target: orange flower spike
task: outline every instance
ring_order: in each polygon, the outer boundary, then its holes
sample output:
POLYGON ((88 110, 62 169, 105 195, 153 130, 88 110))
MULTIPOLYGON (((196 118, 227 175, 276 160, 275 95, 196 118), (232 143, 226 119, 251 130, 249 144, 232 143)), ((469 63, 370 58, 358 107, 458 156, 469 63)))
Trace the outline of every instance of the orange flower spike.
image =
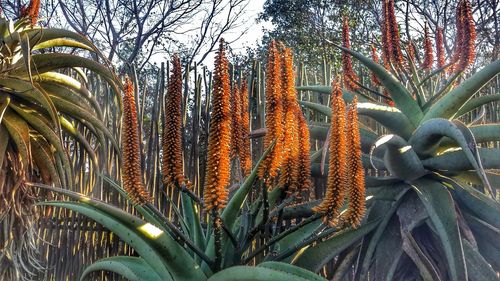
MULTIPOLYGON (((380 61, 379 57, 378 57, 376 48, 373 43, 371 46, 371 50, 372 60, 377 63, 381 62, 380 61)), ((371 73, 371 80, 374 86, 380 86, 381 84, 379 80, 376 75, 372 72, 371 73)))
POLYGON ((231 127, 232 125, 231 136, 231 155, 233 158, 239 156, 242 145, 242 139, 241 130, 242 122, 241 103, 240 90, 238 84, 234 83, 232 91, 231 104, 232 122, 231 127))
POLYGON ((443 29, 440 27, 438 27, 436 31, 436 36, 435 40, 436 44, 437 67, 440 68, 442 68, 445 64, 445 55, 444 48, 443 33, 443 29))
POLYGON ((283 111, 281 84, 281 65, 280 54, 278 51, 276 42, 272 41, 269 47, 266 71, 265 91, 266 103, 265 113, 266 111, 265 121, 267 132, 264 139, 264 147, 268 147, 272 142, 276 140, 276 143, 272 151, 269 153, 264 162, 259 168, 259 176, 262 180, 267 175, 269 179, 276 178, 282 161, 282 155, 283 111))
POLYGON ((304 192, 308 192, 311 188, 312 184, 311 177, 311 173, 310 166, 311 168, 310 159, 310 135, 308 125, 306 120, 299 107, 297 113, 299 124, 299 165, 298 163, 299 176, 298 183, 299 191, 304 192))
POLYGON ((384 65, 386 69, 390 69, 390 67, 392 44, 390 37, 390 24, 388 12, 388 0, 383 0, 382 3, 382 18, 383 22, 381 27, 382 39, 382 54, 384 65))
POLYGON ((458 4, 462 7, 461 18, 456 20, 461 20, 461 27, 463 30, 463 39, 460 43, 460 54, 459 69, 464 70, 474 62, 475 54, 475 47, 476 35, 475 24, 472 15, 472 10, 470 2, 467 0, 463 0, 458 4))
POLYGON ((388 35, 391 42, 390 48, 391 52, 391 60, 396 66, 400 66, 402 64, 403 60, 400 42, 400 37, 398 25, 396 19, 395 13, 394 0, 389 0, 387 4, 387 13, 389 24, 389 30, 388 35))
POLYGON ((433 55, 432 48, 432 44, 430 39, 429 34, 427 23, 425 23, 424 34, 424 61, 421 67, 425 70, 431 70, 433 63, 434 58, 433 55))
POLYGON ((140 145, 137 114, 134 92, 134 87, 131 80, 127 77, 125 77, 123 104, 122 133, 122 154, 123 158, 122 169, 122 175, 123 187, 134 203, 141 205, 151 201, 151 197, 142 182, 141 162, 140 145))
POLYGON ((31 0, 27 7, 23 5, 21 8, 20 13, 20 17, 29 17, 32 26, 36 25, 36 24, 38 20, 40 8, 40 0, 31 0))
POLYGON ((465 39, 464 38, 464 28, 463 24, 464 20, 463 11, 463 6, 459 1, 456 11, 456 17, 455 15, 456 23, 456 35, 454 45, 454 51, 453 55, 452 62, 456 64, 453 65, 452 71, 458 69, 457 63, 460 59, 461 55, 461 46, 462 46, 465 39))
POLYGON ((412 40, 410 40, 406 47, 407 55, 409 60, 413 62, 415 64, 416 61, 415 46, 412 40))
POLYGON ((283 47, 283 65, 282 78, 284 106, 284 122, 283 145, 283 160, 281 173, 279 181, 279 185, 281 188, 285 188, 288 193, 294 193, 298 188, 298 182, 299 172, 298 168, 299 146, 297 115, 298 102, 295 87, 295 78, 293 68, 293 57, 291 49, 283 47))
POLYGON ((240 152, 240 160, 243 173, 244 176, 248 176, 251 172, 252 167, 251 146, 249 135, 250 133, 250 118, 249 107, 248 92, 247 81, 243 79, 242 83, 242 87, 240 96, 241 100, 240 104, 241 106, 241 126, 240 126, 242 141, 242 146, 240 152))
POLYGON ((228 197, 228 192, 226 188, 229 183, 230 177, 230 154, 231 132, 231 106, 230 97, 231 99, 228 65, 228 61, 225 55, 224 40, 221 38, 218 52, 215 59, 215 65, 212 98, 212 109, 210 123, 210 129, 208 141, 207 164, 206 176, 204 190, 204 201, 206 211, 215 210, 221 210, 226 205, 228 197))
POLYGON ((331 100, 332 114, 329 145, 329 170, 326 191, 323 201, 313 209, 313 212, 324 214, 324 221, 332 225, 334 224, 340 208, 343 205, 345 196, 345 182, 347 171, 346 146, 346 136, 345 132, 346 122, 346 111, 345 104, 342 98, 342 91, 340 85, 337 81, 333 81, 332 85, 333 90, 331 100))
POLYGON ((172 61, 173 69, 169 81, 167 93, 165 100, 165 112, 164 129, 162 137, 162 146, 163 150, 162 163, 162 169, 163 183, 165 187, 175 184, 179 186, 184 182, 184 179, 182 158, 182 72, 180 60, 177 54, 175 54, 172 61))
MULTIPOLYGON (((360 81, 353 69, 351 56, 346 52, 342 52, 342 61, 344 82, 344 86, 351 91, 359 89, 359 86, 355 82, 360 81)), ((342 46, 346 48, 350 48, 350 41, 349 26, 348 19, 346 16, 343 21, 342 32, 342 46)))
POLYGON ((365 188, 364 171, 361 160, 361 143, 358 123, 357 104, 357 97, 354 97, 347 114, 347 118, 349 121, 347 124, 347 165, 348 167, 346 189, 348 190, 349 198, 348 209, 343 215, 341 221, 343 221, 355 228, 359 226, 364 216, 366 210, 365 201, 365 188))

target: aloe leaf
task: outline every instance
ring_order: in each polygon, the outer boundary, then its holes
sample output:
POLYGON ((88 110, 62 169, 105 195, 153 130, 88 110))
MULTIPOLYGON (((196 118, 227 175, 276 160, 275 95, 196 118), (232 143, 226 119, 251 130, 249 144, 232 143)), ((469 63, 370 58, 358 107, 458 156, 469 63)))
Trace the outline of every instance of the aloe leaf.
POLYGON ((146 222, 120 209, 100 201, 81 194, 64 189, 41 185, 36 186, 63 194, 88 206, 98 209, 99 211, 111 216, 115 219, 119 220, 124 225, 140 231, 141 235, 145 236, 160 254, 164 260, 168 260, 167 268, 174 277, 185 278, 202 278, 204 275, 192 258, 177 240, 171 237, 168 231, 158 226, 158 222, 156 218, 146 211, 144 207, 138 205, 134 207, 149 220, 146 222))
POLYGON ((59 47, 68 47, 79 48, 84 49, 89 51, 93 51, 93 49, 87 45, 72 39, 56 38, 58 39, 53 39, 45 41, 41 43, 35 44, 32 49, 33 51, 42 49, 46 48, 59 47))
POLYGON ((165 280, 161 278, 155 272, 143 258, 138 257, 120 256, 113 257, 104 258, 97 261, 86 267, 80 278, 80 281, 84 281, 94 272, 106 271, 113 272, 131 281, 163 281, 174 280, 170 279, 165 280))
MULTIPOLYGON (((309 85, 307 86, 299 86, 295 88, 299 91, 311 91, 327 95, 331 95, 332 91, 332 87, 330 86, 314 85, 309 85)), ((343 98, 346 102, 351 103, 355 95, 355 94, 344 89, 342 90, 343 96, 343 98)), ((358 97, 358 101, 363 102, 368 102, 369 100, 362 96, 361 95, 357 95, 358 97)))
MULTIPOLYGON (((413 126, 405 115, 400 112, 397 108, 369 103, 358 103, 358 113, 361 115, 367 116, 375 120, 394 133, 400 135, 404 138, 409 138, 415 127, 413 126)), ((332 110, 328 106, 311 102, 303 101, 298 102, 304 106, 310 109, 320 113, 326 116, 331 117, 332 110)))
POLYGON ((393 75, 386 71, 384 67, 359 53, 343 47, 341 46, 336 46, 340 49, 348 53, 357 59, 374 73, 389 93, 396 105, 408 119, 414 127, 417 127, 423 116, 422 111, 418 105, 417 101, 413 99, 409 92, 393 75))
POLYGON ((474 215, 490 224, 496 228, 500 228, 500 204, 474 188, 464 184, 459 184, 451 179, 447 179, 445 183, 451 184, 453 193, 452 193, 459 203, 464 206, 474 214, 474 215))
POLYGON ((500 230, 485 222, 471 215, 466 212, 463 212, 468 224, 473 232, 477 244, 477 248, 475 248, 482 257, 492 266, 495 271, 499 271, 500 267, 500 248, 496 242, 500 234, 500 230))
POLYGON ((472 246, 466 239, 462 239, 468 272, 469 280, 474 281, 494 281, 498 280, 497 274, 484 259, 472 246))
POLYGON ((232 281, 236 280, 257 281, 267 280, 280 281, 306 281, 311 279, 306 279, 300 276, 295 275, 292 273, 279 270, 272 269, 264 267, 240 266, 234 266, 218 272, 209 278, 208 281, 232 281))
MULTIPOLYGON (((480 125, 476 125, 468 127, 473 135, 477 143, 481 143, 493 141, 500 141, 500 124, 482 124, 480 125)), ((452 139, 446 138, 442 140, 439 146, 440 151, 456 146, 456 142, 452 139)))
POLYGON ((432 223, 435 228, 439 238, 442 244, 447 261, 447 266, 449 270, 450 279, 454 281, 467 280, 467 272, 461 237, 457 221, 458 221, 454 203, 451 195, 447 188, 438 182, 423 178, 411 185, 416 192, 426 209, 432 223))
MULTIPOLYGON (((372 262, 372 258, 382 237, 382 235, 385 231, 391 219, 401 203, 404 196, 409 190, 409 186, 405 185, 397 185, 392 188, 397 189, 402 189, 394 198, 395 200, 387 211, 384 212, 382 220, 381 220, 368 243, 368 246, 364 255, 363 258, 359 273, 361 277, 360 276, 361 281, 367 273, 372 262)), ((385 192, 391 194, 393 190, 385 192)), ((383 196, 383 194, 379 194, 379 196, 383 196)))
POLYGON ((293 264, 317 273, 326 263, 330 261, 344 250, 356 242, 376 228, 380 221, 379 219, 365 224, 356 229, 348 229, 339 233, 325 241, 317 243, 316 245, 308 247, 299 253, 295 258, 293 264))
POLYGON ((306 280, 317 281, 321 281, 326 280, 313 272, 306 270, 296 266, 291 265, 291 264, 280 262, 268 261, 270 262, 264 262, 257 265, 257 267, 260 267, 272 269, 289 273, 306 279, 306 280))
POLYGON ((402 244, 402 240, 400 232, 398 218, 394 217, 387 226, 382 235, 378 243, 374 256, 375 280, 388 281, 393 280, 393 272, 391 268, 395 267, 395 264, 399 263, 401 257, 403 253, 402 244))
POLYGON ((29 166, 30 156, 30 142, 29 129, 28 125, 20 116, 13 112, 9 109, 7 109, 2 120, 2 122, 5 126, 12 140, 16 146, 20 157, 21 162, 26 170, 29 166))
POLYGON ((456 88, 451 91, 439 100, 433 105, 430 108, 423 118, 422 122, 434 118, 440 118, 451 119, 456 117, 459 109, 478 91, 500 72, 500 60, 498 60, 486 66, 482 69, 463 82, 456 88))
MULTIPOLYGON (((185 193, 181 193, 182 206, 183 214, 184 214, 183 218, 189 227, 191 240, 201 249, 205 249, 205 238, 202 229, 200 219, 199 208, 194 204, 192 199, 185 193)), ((197 256, 194 256, 195 260, 200 264, 201 259, 197 256)))
MULTIPOLYGON (((466 156, 463 151, 460 150, 456 151, 450 151, 434 157, 422 160, 423 166, 431 170, 438 170, 459 172, 462 171, 473 170, 474 167, 466 156)), ((478 152, 484 169, 500 169, 500 149, 492 148, 478 148, 478 152)))
POLYGON ((500 94, 493 94, 495 95, 490 95, 482 96, 475 98, 473 98, 466 102, 462 108, 456 113, 455 117, 459 117, 473 110, 486 104, 500 100, 500 94))
MULTIPOLYGON (((318 228, 321 224, 321 219, 316 221, 308 224, 302 227, 296 231, 288 235, 277 243, 276 251, 280 251, 291 247, 297 244, 298 241, 303 241, 307 238, 311 236, 318 228)), ((294 256, 289 256, 282 260, 289 263, 294 256)))
POLYGON ((6 154, 6 151, 9 140, 9 134, 7 130, 4 125, 0 121, 0 166, 3 165, 4 158, 6 154))
MULTIPOLYGON (((125 242, 137 251, 137 252, 163 280, 173 280, 173 276, 167 271, 167 266, 171 267, 165 259, 160 254, 156 248, 151 244, 152 240, 148 240, 135 229, 131 228, 119 220, 107 213, 99 210, 96 208, 83 203, 67 202, 43 202, 36 205, 60 207, 80 213, 92 219, 106 227, 118 236, 125 242)), ((140 218, 136 218, 136 222, 141 222, 140 218)))

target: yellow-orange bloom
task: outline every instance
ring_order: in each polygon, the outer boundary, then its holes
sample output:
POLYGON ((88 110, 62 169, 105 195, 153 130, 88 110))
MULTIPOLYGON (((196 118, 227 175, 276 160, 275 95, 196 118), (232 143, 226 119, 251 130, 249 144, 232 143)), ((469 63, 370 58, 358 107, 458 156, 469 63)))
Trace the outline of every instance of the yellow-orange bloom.
POLYGON ((295 78, 293 68, 293 57, 291 49, 287 48, 283 46, 283 59, 282 82, 283 87, 282 91, 282 95, 284 111, 284 120, 283 118, 284 131, 282 136, 283 156, 282 168, 279 182, 279 186, 284 189, 288 194, 295 193, 298 189, 298 180, 299 172, 298 168, 299 154, 299 141, 297 113, 298 109, 297 94, 295 88, 295 78))
POLYGON ((348 208, 342 216, 341 221, 348 224, 354 228, 359 226, 364 216, 366 208, 365 203, 365 190, 364 171, 361 160, 361 143, 358 123, 357 104, 357 97, 355 97, 352 102, 351 106, 348 111, 347 116, 349 121, 347 124, 347 164, 348 170, 346 180, 346 188, 348 192, 348 200, 349 198, 348 208))
POLYGON ((424 34, 424 60, 422 66, 423 70, 429 70, 432 68, 434 57, 433 58, 432 44, 430 39, 429 34, 427 23, 425 23, 424 34))
POLYGON ((175 53, 172 63, 172 72, 169 81, 167 94, 165 98, 165 115, 164 126, 162 137, 162 146, 163 150, 162 161, 162 169, 163 183, 166 187, 171 186, 174 184, 180 186, 184 181, 182 158, 182 71, 179 57, 175 53))
POLYGON ((215 65, 212 98, 212 110, 210 122, 210 129, 208 142, 207 165, 204 193, 204 201, 206 210, 209 211, 214 209, 219 210, 227 204, 228 192, 226 188, 229 183, 230 175, 230 154, 231 132, 231 104, 230 100, 231 96, 228 68, 228 61, 225 55, 224 40, 221 38, 218 52, 215 59, 215 65))
MULTIPOLYGON (((359 77, 356 74, 353 69, 351 57, 347 52, 342 52, 342 58, 343 74, 344 80, 343 78, 344 85, 347 89, 351 90, 355 90, 359 89, 359 85, 355 83, 359 81, 359 77)), ((343 21, 342 34, 342 45, 346 48, 350 48, 350 39, 348 19, 346 16, 343 21)))
POLYGON ((124 86, 123 107, 124 109, 122 123, 122 154, 123 158, 122 169, 122 175, 123 187, 134 203, 142 205, 152 200, 149 194, 142 182, 140 145, 137 115, 135 98, 134 93, 134 87, 130 79, 126 76, 124 86))
POLYGON ((241 128, 242 145, 239 156, 243 175, 247 177, 250 173, 252 168, 251 146, 249 137, 250 131, 250 118, 249 107, 248 92, 247 81, 243 79, 240 97, 241 99, 240 106, 241 104, 241 123, 240 130, 241 128))
POLYGON ((299 198, 302 192, 307 192, 311 189, 312 183, 311 179, 310 148, 310 135, 308 125, 306 120, 299 107, 297 111, 297 116, 299 124, 299 161, 298 165, 299 175, 298 183, 299 193, 299 198))
POLYGON ((282 124, 283 116, 283 109, 281 87, 281 61, 276 42, 273 40, 269 46, 268 55, 268 59, 266 69, 265 93, 266 101, 266 111, 265 122, 267 130, 264 140, 264 147, 267 148, 272 142, 276 140, 276 143, 273 149, 268 155, 259 168, 258 176, 262 179, 268 176, 268 179, 272 179, 277 177, 279 169, 281 166, 283 153, 282 152, 282 140, 283 128, 282 124))
POLYGON ((331 106, 332 112, 329 146, 329 170, 326 191, 323 201, 312 210, 325 216, 323 220, 331 225, 334 224, 340 208, 344 204, 346 182, 345 181, 347 173, 346 144, 346 111, 345 104, 342 97, 342 91, 340 85, 337 81, 333 81, 332 86, 331 106))

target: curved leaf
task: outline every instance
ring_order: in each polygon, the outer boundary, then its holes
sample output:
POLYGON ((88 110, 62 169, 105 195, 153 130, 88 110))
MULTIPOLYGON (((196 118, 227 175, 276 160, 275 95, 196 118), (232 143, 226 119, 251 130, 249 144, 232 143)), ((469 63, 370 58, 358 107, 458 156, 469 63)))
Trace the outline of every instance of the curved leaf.
POLYGON ((414 127, 417 127, 423 116, 422 111, 418 105, 417 101, 413 99, 409 92, 393 75, 386 71, 384 67, 359 53, 341 46, 336 46, 340 49, 348 53, 357 59, 374 73, 389 93, 396 105, 408 119, 414 127))
POLYGON ((270 261, 271 262, 264 262, 257 265, 257 267, 261 267, 278 270, 278 271, 282 271, 305 278, 306 280, 317 281, 322 281, 327 280, 312 272, 293 265, 287 263, 270 261))
POLYGON ((356 229, 349 229, 339 233, 325 241, 320 242, 313 246, 307 248, 297 255, 295 258, 294 264, 298 266, 312 271, 317 272, 328 262, 332 260, 336 256, 351 245, 359 240, 374 229, 379 224, 380 220, 376 220, 362 225, 356 229))
POLYGON ((456 117, 459 109, 479 90, 500 72, 500 60, 496 60, 496 61, 488 65, 464 81, 456 88, 451 91, 439 100, 433 105, 430 108, 421 121, 425 121, 434 118, 441 118, 452 119, 456 117))
POLYGON ((295 274, 279 270, 263 267, 239 266, 234 266, 218 272, 209 278, 208 281, 234 281, 238 280, 255 281, 269 280, 278 281, 305 281, 309 280, 295 274))
POLYGON ((155 272, 142 258, 138 257, 116 256, 117 257, 104 258, 97 261, 86 267, 80 278, 80 281, 84 281, 90 274, 94 272, 107 271, 113 272, 121 276, 126 278, 131 281, 169 281, 161 278, 155 272))
POLYGON ((429 215, 430 219, 436 230, 439 238, 442 244, 447 261, 447 266, 449 270, 450 279, 454 281, 468 280, 464 254, 460 232, 458 226, 458 220, 453 199, 447 188, 438 182, 423 178, 411 185, 424 205, 429 215))
MULTIPOLYGON (((423 165, 427 168, 433 170, 437 170, 452 171, 457 172, 462 171, 473 170, 474 167, 467 158, 463 151, 458 150, 444 153, 435 157, 430 158, 422 160, 423 165)), ((479 148, 478 150, 484 169, 500 169, 500 149, 490 148, 479 148)))

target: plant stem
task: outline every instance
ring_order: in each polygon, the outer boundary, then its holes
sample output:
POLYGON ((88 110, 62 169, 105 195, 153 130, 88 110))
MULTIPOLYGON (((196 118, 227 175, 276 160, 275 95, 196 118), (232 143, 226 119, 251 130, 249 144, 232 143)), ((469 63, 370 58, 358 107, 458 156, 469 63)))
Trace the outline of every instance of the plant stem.
POLYGON ((216 254, 214 265, 214 269, 217 273, 221 268, 222 260, 222 243, 221 239, 222 233, 221 234, 222 227, 222 223, 220 218, 219 213, 216 209, 212 209, 212 222, 214 230, 214 238, 215 256, 216 254))

